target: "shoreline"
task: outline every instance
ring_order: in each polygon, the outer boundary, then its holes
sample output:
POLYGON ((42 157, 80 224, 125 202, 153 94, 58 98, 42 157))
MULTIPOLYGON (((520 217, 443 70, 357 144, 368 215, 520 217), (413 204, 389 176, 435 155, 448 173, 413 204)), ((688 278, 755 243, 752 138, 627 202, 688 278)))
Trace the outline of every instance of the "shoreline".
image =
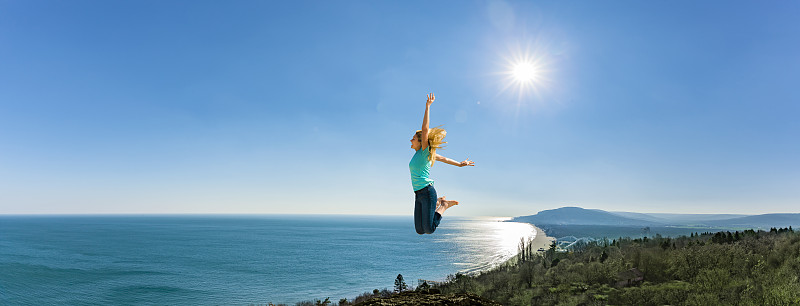
MULTIPOLYGON (((534 238, 531 242, 530 247, 536 254, 540 254, 549 249, 552 242, 557 240, 556 238, 547 236, 544 231, 533 224, 524 222, 512 221, 505 221, 508 222, 516 222, 525 224, 529 225, 533 228, 536 233, 534 238), (539 249, 544 249, 544 251, 539 251, 539 249)), ((519 252, 501 264, 495 267, 507 265, 514 265, 519 259, 519 252)))
MULTIPOLYGON (((557 238, 546 236, 545 231, 531 223, 507 220, 498 220, 495 222, 506 222, 522 224, 530 227, 531 231, 531 236, 524 235, 517 238, 516 237, 514 250, 510 256, 506 255, 501 258, 500 260, 464 269, 457 269, 453 274, 459 274, 474 275, 490 271, 504 266, 516 264, 520 254, 519 246, 520 238, 528 237, 532 237, 534 238, 525 242, 530 244, 529 250, 533 250, 533 254, 540 254, 544 251, 537 251, 540 249, 548 250, 552 242, 557 238)), ((446 278, 435 280, 431 280, 434 282, 445 282, 446 278)), ((507 249, 507 247, 501 249, 507 249)))
POLYGON ((556 238, 546 236, 545 232, 541 229, 532 224, 531 225, 536 232, 536 236, 531 243, 531 247, 534 251, 541 252, 543 251, 538 251, 540 248, 545 250, 549 249, 552 242, 556 240, 556 238))

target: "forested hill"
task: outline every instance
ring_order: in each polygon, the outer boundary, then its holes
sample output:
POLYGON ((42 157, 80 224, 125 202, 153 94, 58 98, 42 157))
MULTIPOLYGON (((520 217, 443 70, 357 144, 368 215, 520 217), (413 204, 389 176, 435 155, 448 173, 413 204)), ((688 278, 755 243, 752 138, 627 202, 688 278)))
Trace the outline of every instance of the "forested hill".
POLYGON ((626 226, 646 226, 662 224, 654 221, 641 220, 625 217, 601 210, 587 209, 576 207, 563 207, 557 209, 541 211, 535 215, 523 216, 513 218, 512 221, 530 223, 538 225, 542 225, 546 224, 553 225, 603 225, 626 226))
POLYGON ((479 275, 458 275, 451 277, 450 281, 438 287, 444 293, 472 293, 508 305, 800 305, 800 234, 789 228, 773 228, 768 231, 741 231, 692 234, 675 238, 657 236, 639 239, 628 238, 597 241, 582 245, 569 252, 559 252, 554 248, 541 253, 522 252, 518 260, 479 275))

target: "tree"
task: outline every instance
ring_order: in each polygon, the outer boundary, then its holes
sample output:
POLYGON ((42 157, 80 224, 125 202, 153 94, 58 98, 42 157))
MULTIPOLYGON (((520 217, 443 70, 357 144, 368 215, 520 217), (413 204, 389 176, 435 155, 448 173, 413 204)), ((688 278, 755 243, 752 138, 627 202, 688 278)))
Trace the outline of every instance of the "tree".
POLYGON ((403 278, 402 274, 398 274, 398 275, 395 281, 395 290, 393 290, 397 293, 402 292, 408 290, 408 287, 405 282, 403 278))

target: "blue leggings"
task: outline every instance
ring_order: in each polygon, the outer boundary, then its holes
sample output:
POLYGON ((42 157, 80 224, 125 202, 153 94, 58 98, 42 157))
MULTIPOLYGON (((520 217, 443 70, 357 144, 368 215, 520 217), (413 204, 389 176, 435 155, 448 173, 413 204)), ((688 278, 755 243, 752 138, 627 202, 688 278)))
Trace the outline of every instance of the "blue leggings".
POLYGON ((415 208, 414 213, 415 229, 418 234, 432 234, 438 226, 442 217, 439 213, 435 212, 438 199, 437 198, 437 194, 432 184, 419 190, 415 191, 415 208))

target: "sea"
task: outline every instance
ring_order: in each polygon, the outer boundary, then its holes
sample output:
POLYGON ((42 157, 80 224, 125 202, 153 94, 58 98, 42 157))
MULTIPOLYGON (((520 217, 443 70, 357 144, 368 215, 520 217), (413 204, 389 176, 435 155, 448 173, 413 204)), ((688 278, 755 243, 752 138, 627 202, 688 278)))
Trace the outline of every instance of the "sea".
POLYGON ((419 280, 442 281, 454 273, 472 273, 494 267, 514 257, 521 238, 533 238, 537 233, 529 223, 504 222, 509 218, 480 217, 476 218, 445 217, 433 235, 416 235, 412 216, 276 215, 138 215, 34 216, 0 215, 0 305, 263 305, 284 303, 291 305, 301 301, 329 299, 336 302, 343 298, 351 300, 360 294, 377 289, 392 289, 399 273, 410 287, 418 286, 419 280))

